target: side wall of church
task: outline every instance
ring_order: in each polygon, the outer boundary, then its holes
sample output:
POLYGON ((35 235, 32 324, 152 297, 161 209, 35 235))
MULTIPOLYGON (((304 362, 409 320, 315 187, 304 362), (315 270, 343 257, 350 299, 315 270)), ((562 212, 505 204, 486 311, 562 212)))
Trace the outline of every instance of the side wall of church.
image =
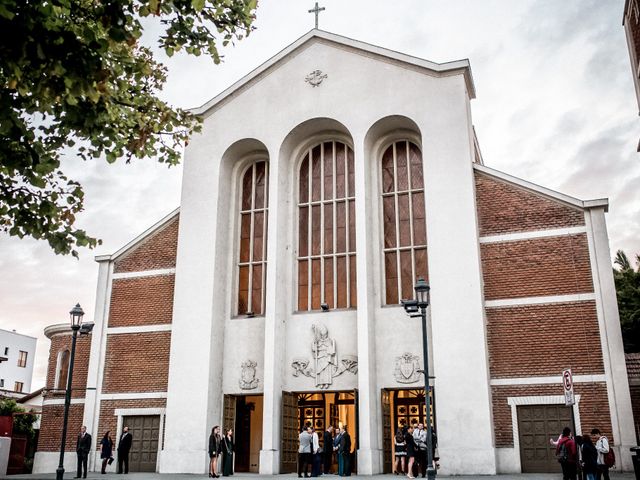
MULTIPOLYGON (((485 306, 496 448, 519 450, 517 435, 517 405, 563 403, 563 390, 559 378, 563 369, 570 367, 574 376, 575 393, 580 399, 574 414, 577 431, 586 432, 597 426, 614 442, 597 308, 584 211, 540 195, 480 172, 476 172, 476 189, 485 298, 485 306)), ((504 464, 513 463, 514 452, 504 464)))

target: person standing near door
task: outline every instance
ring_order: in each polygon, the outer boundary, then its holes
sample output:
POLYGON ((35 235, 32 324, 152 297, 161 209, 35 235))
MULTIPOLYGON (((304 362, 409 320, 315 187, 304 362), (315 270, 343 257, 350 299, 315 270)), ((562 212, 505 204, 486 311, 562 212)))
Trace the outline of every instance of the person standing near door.
POLYGON ((73 478, 87 478, 87 465, 88 455, 91 449, 91 435, 86 432, 86 426, 82 426, 80 434, 78 435, 76 448, 77 456, 77 476, 73 478))
POLYGON ((117 448, 118 459, 118 463, 117 474, 128 474, 129 468, 129 454, 132 444, 132 435, 129 431, 128 426, 124 426, 122 435, 121 436, 117 448))
POLYGON ((113 441, 110 435, 110 431, 107 431, 104 435, 100 443, 100 451, 101 453, 100 458, 102 459, 101 474, 106 474, 106 470, 107 464, 112 457, 113 447, 113 441))
POLYGON ((333 426, 330 425, 325 431, 323 435, 323 474, 330 474, 333 461, 333 441, 333 426))
MULTIPOLYGON (((417 429, 414 430, 413 435, 417 449, 416 450, 416 460, 423 479, 426 475, 427 465, 427 432, 425 428, 423 423, 419 423, 417 429)), ((417 468, 415 473, 417 474, 417 468)))
POLYGON ((304 471, 304 477, 309 477, 309 466, 311 465, 312 455, 312 427, 306 426, 299 435, 298 465, 298 477, 301 478, 304 471))
POLYGON ((209 478, 218 478, 218 457, 221 452, 221 446, 222 440, 220 434, 220 430, 219 426, 214 426, 212 430, 211 434, 209 438, 209 446, 208 451, 210 459, 210 465, 209 478))
POLYGON ((222 476, 229 476, 233 475, 233 457, 234 451, 233 430, 230 428, 228 428, 222 442, 222 459, 223 463, 222 468, 222 476))
POLYGON ((339 476, 350 476, 350 465, 351 443, 351 439, 349 434, 347 430, 347 425, 343 425, 341 428, 341 435, 340 442, 338 450, 339 462, 339 476))

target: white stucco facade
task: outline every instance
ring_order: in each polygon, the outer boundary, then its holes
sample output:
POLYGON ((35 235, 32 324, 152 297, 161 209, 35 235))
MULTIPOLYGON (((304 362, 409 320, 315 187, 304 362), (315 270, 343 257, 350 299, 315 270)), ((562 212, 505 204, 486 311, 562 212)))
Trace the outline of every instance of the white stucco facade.
POLYGON ((0 329, 0 357, 4 357, 7 360, 0 362, 0 390, 16 391, 15 387, 17 382, 22 383, 22 388, 21 393, 30 393, 31 387, 37 338, 25 335, 12 331, 0 329), (26 354, 26 361, 24 359, 26 354))

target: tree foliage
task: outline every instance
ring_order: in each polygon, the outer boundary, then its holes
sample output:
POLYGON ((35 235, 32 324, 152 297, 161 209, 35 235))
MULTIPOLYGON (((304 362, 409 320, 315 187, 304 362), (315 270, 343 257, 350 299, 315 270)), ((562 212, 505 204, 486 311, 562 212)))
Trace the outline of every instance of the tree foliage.
POLYGON ((155 60, 151 50, 140 44, 144 17, 160 22, 162 32, 157 41, 168 56, 182 50, 192 55, 207 54, 216 64, 222 60, 217 47, 241 39, 251 31, 257 0, 0 0, 0 230, 19 237, 29 236, 46 240, 56 253, 77 255, 76 247, 97 245, 99 241, 74 226, 76 216, 83 208, 83 188, 78 182, 67 177, 61 169, 61 158, 70 153, 84 161, 104 157, 110 163, 122 158, 128 162, 135 158, 153 157, 171 166, 180 162, 182 146, 200 126, 198 118, 185 110, 172 107, 157 97, 166 80, 166 68, 155 60))
POLYGON ((13 416, 13 433, 25 435, 30 438, 34 437, 35 433, 32 425, 37 421, 37 415, 26 411, 23 407, 19 406, 14 399, 2 399, 0 402, 0 416, 13 416))
POLYGON ((613 271, 618 301, 618 305, 625 352, 629 353, 634 352, 640 352, 640 255, 636 255, 635 259, 636 265, 635 271, 626 255, 621 249, 616 254, 614 262, 616 266, 613 271))

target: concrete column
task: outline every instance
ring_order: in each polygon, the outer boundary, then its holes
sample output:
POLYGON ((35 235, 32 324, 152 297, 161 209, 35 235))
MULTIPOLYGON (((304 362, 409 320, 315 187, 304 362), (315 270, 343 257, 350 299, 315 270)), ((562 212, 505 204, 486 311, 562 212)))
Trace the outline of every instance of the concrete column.
POLYGON ((290 259, 290 249, 286 234, 289 230, 290 222, 286 211, 290 203, 289 164, 286 160, 280 161, 276 151, 270 151, 270 172, 269 183, 270 195, 268 227, 268 237, 265 324, 263 417, 262 446, 260 456, 259 473, 265 475, 279 474, 280 465, 283 373, 284 358, 283 339, 285 335, 285 324, 284 319, 288 317, 292 308, 287 269, 290 259))
POLYGON ((616 456, 618 465, 624 471, 634 471, 629 448, 637 444, 632 420, 633 416, 624 352, 616 293, 612 270, 611 257, 605 219, 605 205, 585 211, 585 215, 591 262, 601 343, 607 387, 613 439, 617 447, 616 456))
POLYGON ((213 422, 221 419, 223 336, 227 304, 225 300, 226 288, 224 275, 219 275, 221 264, 214 254, 221 239, 216 229, 220 213, 219 204, 223 196, 219 191, 220 160, 221 156, 203 135, 193 139, 185 157, 183 187, 181 205, 172 326, 164 449, 161 453, 159 471, 163 473, 185 473, 202 474, 208 469, 207 440, 213 422))
POLYGON ((370 159, 365 158, 364 136, 354 137, 355 177, 356 244, 357 252, 356 262, 358 287, 357 296, 358 305, 357 310, 358 389, 359 417, 358 448, 358 473, 367 475, 382 473, 382 453, 379 434, 381 430, 380 412, 381 408, 380 395, 376 380, 375 311, 376 296, 369 293, 375 291, 373 267, 374 259, 373 238, 377 241, 378 235, 374 232, 370 218, 372 210, 371 186, 368 180, 372 163, 370 159))
POLYGON ((419 123, 423 141, 423 152, 429 271, 431 290, 431 315, 433 366, 437 412, 437 430, 440 456, 448 461, 442 463, 442 475, 466 474, 471 469, 477 474, 496 474, 496 466, 485 325, 482 276, 476 212, 471 123, 468 100, 462 76, 454 83, 450 93, 432 101, 419 123), (461 448, 461 439, 474 439, 461 448))

